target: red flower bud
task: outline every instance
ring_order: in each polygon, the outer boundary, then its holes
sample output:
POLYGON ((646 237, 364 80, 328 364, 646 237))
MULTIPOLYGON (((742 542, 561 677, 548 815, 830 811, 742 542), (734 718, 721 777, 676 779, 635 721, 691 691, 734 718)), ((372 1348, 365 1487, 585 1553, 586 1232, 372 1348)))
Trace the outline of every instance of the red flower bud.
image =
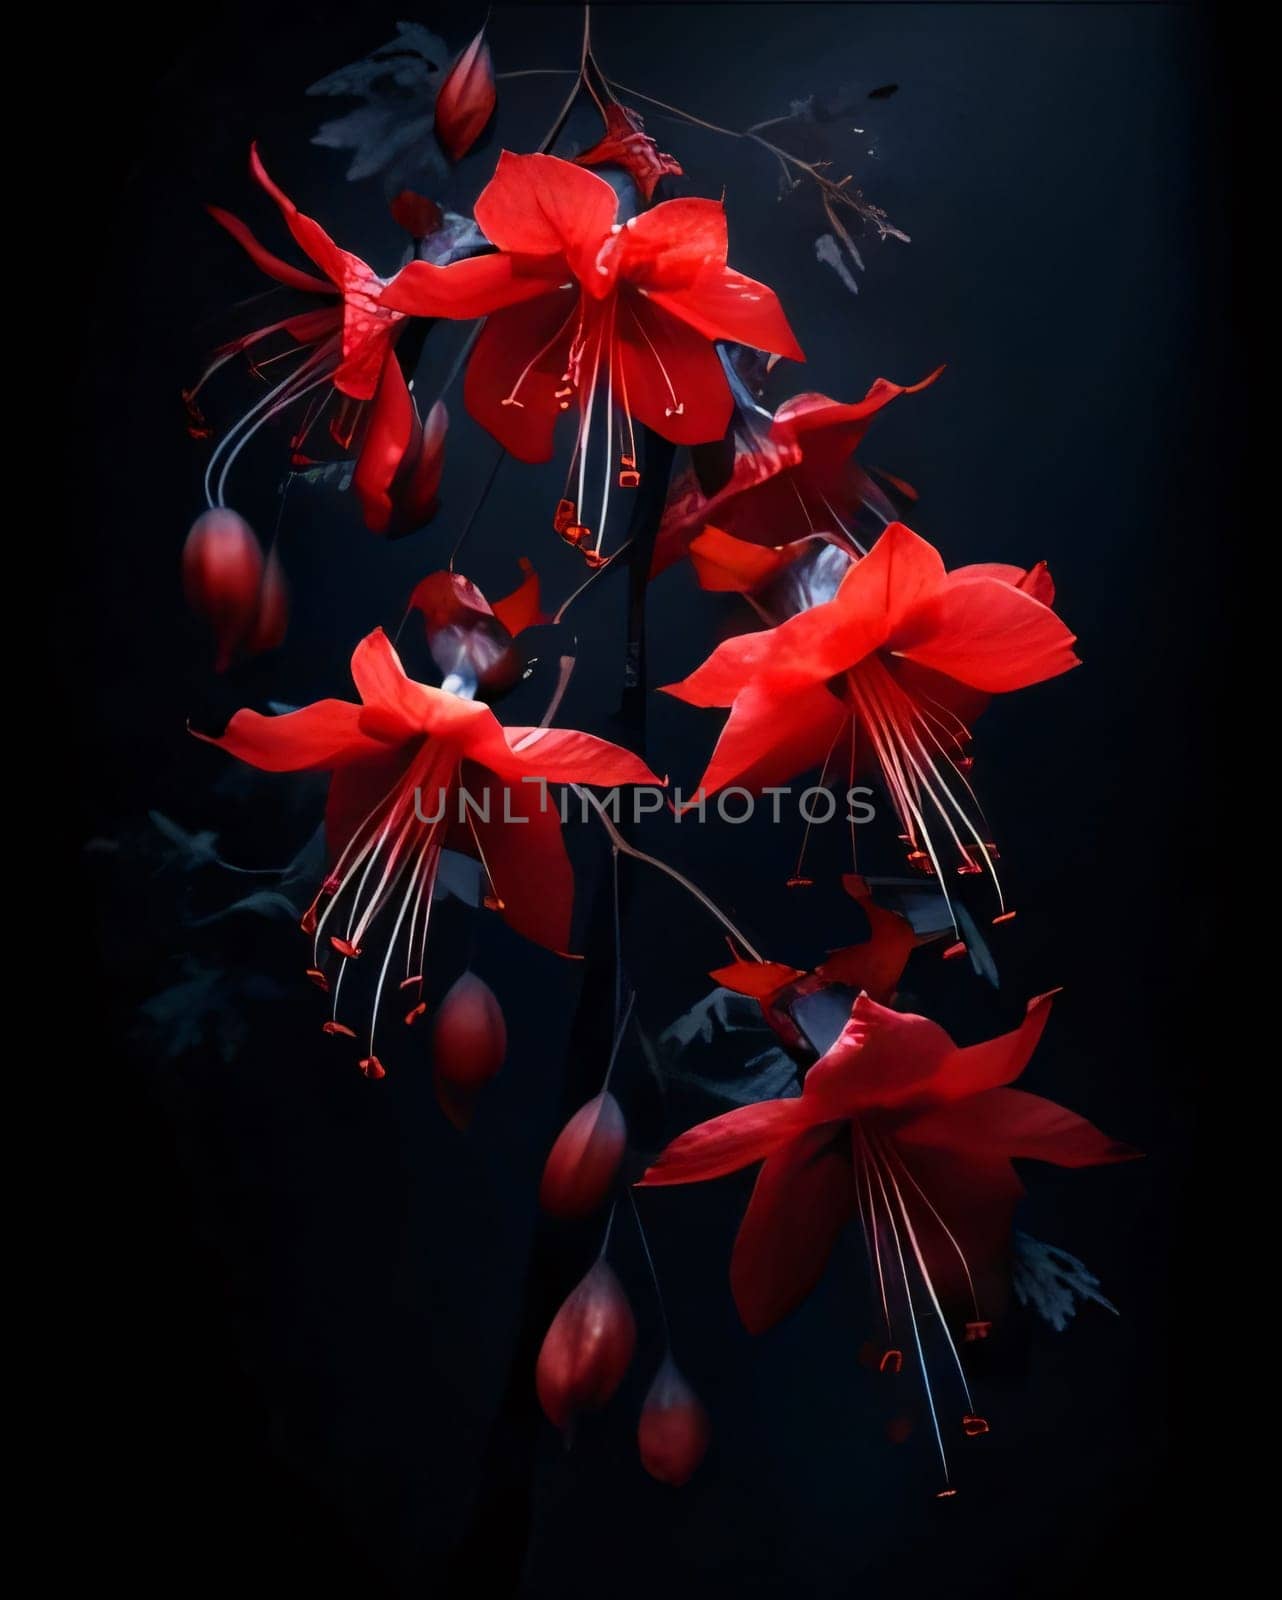
POLYGON ((634 1353, 636 1334, 634 1318, 624 1290, 608 1264, 600 1258, 565 1301, 548 1329, 536 1365, 536 1387, 540 1403, 549 1420, 563 1430, 571 1426, 580 1413, 600 1409, 614 1396, 634 1353))
POLYGON ((435 1085, 441 1107, 456 1127, 465 1128, 470 1121, 478 1091, 502 1068, 508 1044, 504 1015, 495 994, 484 981, 469 971, 464 973, 447 992, 435 1014, 432 1030, 432 1045, 435 1085))
POLYGON ((452 160, 460 160, 480 137, 496 106, 496 91, 491 57, 483 29, 453 63, 438 93, 435 110, 435 127, 438 139, 452 160))
POLYGON ((606 1090, 586 1103, 570 1118, 555 1142, 545 1164, 539 1194, 540 1205, 551 1215, 568 1218, 587 1216, 601 1204, 614 1182, 626 1145, 626 1122, 617 1100, 606 1090))
POLYGON ((261 546, 251 528, 238 514, 226 508, 212 508, 198 517, 192 526, 182 552, 182 578, 185 597, 191 609, 211 626, 216 648, 215 671, 224 671, 230 664, 236 650, 253 625, 258 614, 263 565, 261 546))
POLYGON ((388 205, 394 220, 416 241, 421 240, 437 230, 441 226, 442 214, 440 208, 433 200, 409 189, 404 189, 388 205))
POLYGON ((653 1478, 674 1486, 685 1485, 702 1461, 708 1448, 710 1431, 707 1414, 697 1396, 668 1355, 663 1361, 643 1405, 638 1428, 638 1441, 643 1467, 653 1478))
POLYGON ((264 567, 260 590, 258 611, 244 645, 245 654, 252 656, 277 648, 284 640, 288 627, 290 611, 289 591, 283 568, 275 550, 271 551, 264 567))

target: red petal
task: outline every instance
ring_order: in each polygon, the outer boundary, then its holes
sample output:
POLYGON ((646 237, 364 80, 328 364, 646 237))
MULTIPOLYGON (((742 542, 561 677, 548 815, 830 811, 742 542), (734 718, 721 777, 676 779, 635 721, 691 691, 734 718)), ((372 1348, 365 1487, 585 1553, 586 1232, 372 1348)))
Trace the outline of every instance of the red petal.
POLYGON ((575 158, 575 164, 583 166, 619 165, 630 174, 647 203, 661 177, 682 175, 683 170, 672 156, 659 151, 656 141, 644 133, 644 121, 638 113, 615 102, 605 106, 606 134, 600 142, 575 158))
POLYGON ((808 1125, 810 1117, 800 1098, 760 1102, 735 1109, 692 1128, 670 1143, 640 1179, 641 1186, 656 1186, 699 1181, 719 1177, 767 1158, 808 1125))
POLYGON ((217 222, 238 242, 260 270, 282 284, 310 293, 333 294, 337 291, 335 284, 291 265, 263 247, 246 224, 225 210, 211 205, 206 208, 212 218, 217 222))
POLYGON ((539 259, 498 254, 487 254, 443 265, 422 261, 409 262, 377 294, 379 306, 413 315, 458 320, 470 320, 554 291, 566 274, 559 258, 539 259))
POLYGON ((377 717, 363 716, 363 727, 389 742, 396 739, 407 739, 430 730, 428 725, 432 706, 433 691, 409 678, 394 647, 382 628, 376 628, 357 645, 351 660, 351 673, 363 706, 377 717))
POLYGON ((1072 648, 1075 637, 1051 609, 1024 591, 1005 583, 986 578, 958 580, 954 575, 918 614, 905 616, 892 646, 897 653, 984 692, 997 693, 1022 688, 1061 674, 1080 663, 1072 648))
POLYGON ((956 1050, 942 1065, 937 1079, 928 1086, 931 1097, 949 1101, 959 1099, 1012 1082, 1023 1073, 1043 1033, 1056 991, 1052 991, 1029 1000, 1024 1019, 1016 1030, 990 1040, 956 1050))
POLYGON ((360 502, 366 525, 376 533, 386 532, 391 522, 394 508, 389 491, 415 432, 417 416, 404 376, 396 359, 385 360, 352 479, 352 487, 360 502))
POLYGON ((1051 1101, 1016 1089, 996 1088, 922 1114, 895 1131, 897 1144, 939 1147, 982 1156, 1034 1159, 1069 1168, 1108 1164, 1138 1158, 1140 1151, 1113 1139, 1076 1114, 1051 1101))
POLYGON ((630 219, 618 237, 618 273, 632 283, 645 287, 647 291, 688 289, 701 274, 715 275, 724 271, 728 245, 726 217, 723 204, 704 198, 681 198, 662 203, 630 219))
POLYGON ((732 1292, 743 1324, 750 1333, 759 1334, 769 1329, 806 1297, 821 1277, 835 1242, 852 1214, 854 1202, 851 1161, 832 1124, 811 1128, 763 1163, 734 1246, 730 1272, 732 1292))
POLYGON ((796 559, 802 550, 799 544, 786 545, 781 548, 770 548, 736 538, 718 527, 709 525, 689 544, 689 554, 700 586, 711 592, 753 593, 769 582, 796 559))
POLYGON ((509 784, 468 763, 463 770, 464 790, 478 802, 483 815, 471 815, 466 845, 460 831, 460 848, 477 851, 470 838, 473 829, 505 921, 521 936, 557 953, 565 953, 570 945, 574 899, 574 875, 562 838, 559 810, 553 796, 545 798, 538 784, 509 784), (488 799, 490 821, 482 820, 488 799))
MULTIPOLYGON (((662 781, 633 752, 594 736, 574 730, 513 726, 500 729, 495 721, 492 729, 477 737, 468 748, 468 756, 507 778, 519 781, 522 777, 540 778, 549 783, 572 783, 608 787, 625 784, 644 784, 662 786, 662 781), (493 740, 492 731, 498 730, 499 740, 493 740)), ((538 784, 526 784, 532 794, 539 794, 538 784)))
POLYGON ((551 458, 555 425, 562 412, 554 391, 561 389, 580 296, 576 290, 549 293, 527 305, 507 309, 489 317, 467 367, 464 390, 467 412, 484 427, 518 460, 533 463, 551 458))
POLYGON ((438 92, 434 114, 436 135, 452 160, 460 160, 478 139, 493 113, 497 96, 490 52, 483 28, 453 63, 438 92))
POLYGON ((594 271, 596 253, 609 234, 617 212, 617 198, 608 183, 574 164, 543 154, 519 155, 503 150, 494 176, 478 198, 474 210, 475 221, 489 239, 502 250, 533 256, 559 255, 567 259, 580 279, 594 271))
POLYGON ((922 1016, 892 1011, 863 994, 855 1000, 850 1021, 825 1055, 812 1067, 806 1077, 803 1097, 811 1103, 811 1117, 850 1115, 868 1109, 895 1108, 913 1100, 956 1049, 947 1032, 922 1016))
POLYGON ((823 764, 849 726, 849 713, 822 684, 778 694, 765 685, 753 684, 739 693, 698 788, 708 796, 732 784, 756 792, 768 786, 782 784, 823 764))
POLYGON ((247 708, 236 713, 219 739, 196 733, 202 741, 214 744, 241 760, 264 771, 277 772, 330 769, 386 752, 386 746, 365 736, 357 725, 362 709, 345 701, 323 700, 298 710, 277 716, 265 716, 247 708))
POLYGON ((493 614, 511 635, 515 636, 529 627, 544 623, 549 620, 541 607, 540 580, 529 560, 522 557, 518 563, 525 576, 517 589, 493 604, 493 614))
POLYGON ((806 976, 804 972, 779 963, 769 962, 737 961, 730 965, 711 971, 708 976, 720 986, 755 999, 766 1000, 783 989, 806 976))
POLYGON ((863 879, 847 874, 842 880, 844 888, 861 906, 870 924, 870 937, 865 942, 834 953, 816 969, 816 975, 826 981, 862 989, 878 1002, 888 1002, 897 988, 908 959, 917 942, 915 933, 906 919, 877 905, 863 879))
POLYGON ((733 399, 724 373, 711 340, 657 308, 658 296, 648 300, 625 288, 619 292, 613 335, 616 367, 615 394, 634 418, 672 442, 687 445, 711 442, 723 438, 733 411, 733 399))
POLYGON ((709 339, 734 341, 799 362, 806 360, 773 290, 726 267, 720 273, 705 273, 691 288, 651 290, 650 300, 709 339))
POLYGON ((292 200, 271 180, 262 163, 255 142, 250 149, 250 173, 276 203, 293 237, 308 256, 331 281, 332 285, 341 289, 344 285, 350 261, 359 260, 340 248, 317 222, 300 212, 292 200))

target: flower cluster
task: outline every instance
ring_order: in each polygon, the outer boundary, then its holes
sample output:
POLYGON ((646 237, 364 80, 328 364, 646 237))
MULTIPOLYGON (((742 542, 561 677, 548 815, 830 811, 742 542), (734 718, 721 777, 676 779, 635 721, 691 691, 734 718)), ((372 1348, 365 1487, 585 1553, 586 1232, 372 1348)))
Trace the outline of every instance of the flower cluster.
MULTIPOLYGON (((884 1372, 918 1365, 947 1478, 946 1411, 929 1363, 932 1346, 955 1366, 966 1437, 989 1429, 972 1399, 961 1347, 987 1336, 1006 1301, 1018 1158, 1080 1168, 1134 1155, 1076 1115, 1012 1085, 1025 1071, 1050 1014, 1051 996, 1035 998, 1015 1031, 960 1047, 935 1023, 894 1006, 904 968, 923 945, 986 959, 957 879, 989 875, 991 922, 1009 922, 994 842, 971 781, 973 724, 991 698, 1051 680, 1079 664, 1045 566, 955 566, 901 519, 917 492, 853 459, 882 408, 933 383, 876 382, 854 403, 802 392, 768 412, 746 389, 741 347, 794 362, 805 359, 775 292, 730 266, 724 202, 670 193, 683 170, 610 93, 586 50, 580 88, 598 101, 605 134, 576 160, 503 150, 468 219, 408 190, 392 203, 410 244, 401 267, 386 279, 297 208, 251 151, 251 171, 309 265, 283 260, 225 210, 211 214, 273 283, 302 304, 225 344, 186 399, 193 434, 213 435, 196 399, 214 373, 239 354, 261 375, 275 343, 291 367, 214 445, 183 568, 188 599, 214 632, 218 669, 281 642, 288 618, 282 566, 225 501, 230 468, 253 435, 289 410, 291 473, 315 472, 337 450, 368 528, 384 537, 414 534, 435 516, 445 476, 448 417, 443 394, 423 414, 413 389, 418 358, 435 323, 470 322, 462 403, 513 461, 548 462, 567 419, 566 483, 547 520, 596 569, 622 554, 617 503, 642 487, 647 437, 693 452, 630 558, 634 596, 680 563, 709 591, 738 596, 763 626, 725 639, 665 692, 693 707, 727 712, 697 790, 766 792, 801 776, 880 787, 929 910, 915 916, 852 871, 850 941, 811 969, 764 957, 699 889, 636 846, 589 791, 661 781, 636 749, 552 725, 575 658, 564 655, 557 691, 540 726, 504 725, 493 706, 523 678, 528 636, 550 619, 531 563, 515 593, 493 603, 453 565, 426 573, 407 598, 440 682, 417 682, 380 626, 357 643, 350 664, 358 699, 327 699, 275 716, 245 708, 206 740, 261 771, 328 773, 327 868, 303 917, 309 979, 327 998, 323 1032, 355 1042, 360 1071, 379 1080, 397 1063, 386 1020, 427 1025, 442 1109, 462 1128, 507 1054, 501 999, 469 969, 429 1013, 432 910, 460 860, 481 884, 475 901, 535 945, 568 956, 577 934, 574 875, 548 785, 571 787, 606 830, 615 856, 652 865, 685 885, 730 931, 735 959, 710 974, 717 986, 754 999, 801 1080, 800 1093, 748 1103, 689 1129, 630 1169, 644 1190, 760 1168, 730 1263, 730 1284, 745 1328, 764 1333, 807 1296, 848 1223, 863 1230, 884 1372), (723 470, 710 477, 705 447, 719 447, 723 470)), ((534 1378, 546 1413, 561 1428, 612 1398, 635 1351, 636 1320, 602 1251, 548 1329, 534 1378)), ((625 1090, 609 1087, 628 1022, 621 968, 615 1046, 596 1093, 571 1116, 548 1156, 539 1199, 555 1217, 587 1217, 611 1202, 629 1165, 625 1090)), ((638 1424, 642 1461, 657 1478, 684 1483, 708 1447, 708 1417, 667 1350, 638 1424)), ((462 52, 436 94, 436 139, 451 161, 479 147, 496 98, 483 34, 462 52)))

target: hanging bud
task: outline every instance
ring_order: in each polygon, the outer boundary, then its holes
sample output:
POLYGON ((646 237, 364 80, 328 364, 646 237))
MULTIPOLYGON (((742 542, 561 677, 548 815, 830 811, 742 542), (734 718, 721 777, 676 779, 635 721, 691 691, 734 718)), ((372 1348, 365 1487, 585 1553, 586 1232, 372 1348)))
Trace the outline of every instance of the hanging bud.
POLYGON ((661 1482, 680 1487, 688 1481, 703 1460, 708 1447, 710 1430, 706 1411, 693 1390, 668 1356, 663 1361, 643 1405, 638 1428, 638 1440, 642 1464, 649 1474, 661 1482))
POLYGON ((476 142, 492 115, 496 104, 496 89, 490 52, 482 29, 452 65, 437 95, 435 111, 435 128, 439 141, 452 160, 460 160, 476 142))
POLYGON ((226 508, 212 508, 198 517, 192 526, 182 552, 182 578, 185 597, 190 608, 211 627, 216 647, 215 671, 225 671, 258 615, 263 566, 261 546, 251 528, 238 514, 226 508))
POLYGON ((596 1210, 607 1196, 618 1172, 626 1145, 626 1122, 617 1100, 606 1090, 586 1103, 567 1122, 555 1142, 545 1164, 539 1192, 539 1203, 548 1214, 564 1218, 583 1217, 596 1210))
POLYGON ((508 1043, 505 1020, 496 996, 485 982, 468 970, 449 989, 436 1012, 432 1029, 432 1048, 435 1085, 439 1101, 449 1120, 460 1129, 468 1127, 480 1089, 502 1068, 508 1043))
POLYGON ((635 1351, 636 1329, 632 1311, 623 1288, 604 1258, 598 1260, 561 1306, 547 1332, 539 1354, 536 1369, 536 1386, 540 1404, 551 1422, 563 1431, 571 1427, 580 1413, 600 1409, 614 1396, 635 1351))

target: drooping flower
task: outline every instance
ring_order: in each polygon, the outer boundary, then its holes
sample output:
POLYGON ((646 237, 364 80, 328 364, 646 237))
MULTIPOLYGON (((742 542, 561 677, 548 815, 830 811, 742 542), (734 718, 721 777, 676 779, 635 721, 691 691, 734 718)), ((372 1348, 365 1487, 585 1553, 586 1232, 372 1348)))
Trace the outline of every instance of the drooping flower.
MULTIPOLYGON (((196 397, 213 373, 238 353, 251 352, 272 335, 284 334, 298 346, 303 358, 223 436, 212 454, 205 478, 210 504, 222 504, 228 471, 245 442, 261 427, 291 406, 308 401, 292 440, 296 458, 323 417, 335 444, 347 451, 358 438, 408 318, 380 298, 387 283, 364 260, 337 245, 321 225, 303 213, 269 177, 254 145, 250 153, 250 174, 276 204, 294 240, 316 270, 298 268, 267 250, 241 220, 218 207, 209 207, 210 213, 269 278, 318 302, 313 309, 270 322, 222 347, 196 385, 184 395, 195 430, 207 436, 208 430, 196 407, 196 397)), ((416 290, 422 316, 472 318, 510 295, 510 264, 491 254, 448 262, 417 261, 416 290)))
POLYGON ((547 620, 541 606, 539 579, 528 559, 520 559, 524 579, 515 591, 491 604, 477 586, 457 571, 443 570, 429 574, 415 587, 408 604, 423 617, 429 648, 448 685, 490 700, 506 691, 519 679, 524 662, 515 642, 522 632, 547 620))
POLYGON ((699 533, 710 524, 747 543, 778 548, 816 534, 832 540, 856 555, 862 550, 856 522, 865 501, 880 509, 885 500, 853 458, 875 416, 894 399, 928 388, 943 371, 941 367, 920 382, 904 386, 879 377, 860 402, 845 404, 819 394, 799 394, 780 406, 763 429, 752 416, 739 441, 729 481, 712 495, 704 495, 692 472, 674 481, 656 541, 652 577, 686 555, 699 533))
MULTIPOLYGON (((727 267, 726 215, 721 203, 698 198, 668 201, 621 223, 618 197, 607 182, 578 166, 546 155, 520 156, 504 151, 493 179, 476 202, 475 217, 510 273, 470 360, 464 388, 468 411, 518 459, 533 463, 551 458, 556 420, 576 405, 580 417, 564 495, 553 523, 559 532, 599 560, 612 483, 634 488, 639 481, 633 423, 639 422, 677 444, 721 439, 731 416, 732 396, 713 341, 734 340, 802 360, 802 356, 773 291, 727 267), (595 538, 584 521, 590 456, 602 491, 595 538)), ((383 304, 400 311, 429 316, 430 283, 418 263, 410 263, 383 293, 383 304)))
POLYGON ((991 1326, 991 1309, 1003 1296, 1014 1206, 1023 1192, 1011 1159, 1035 1159, 1070 1168, 1117 1162, 1138 1155, 1061 1106, 1010 1086, 1023 1072, 1044 1029, 1052 996, 1037 997, 1018 1030, 979 1044, 959 1048, 941 1028, 923 1017, 897 1013, 861 994, 840 1037, 806 1075, 801 1096, 744 1106, 690 1129, 666 1147, 641 1181, 648 1186, 703 1181, 763 1163, 735 1244, 731 1268, 731 1286, 744 1325, 755 1334, 768 1329, 803 1300, 821 1276, 836 1240, 848 1222, 858 1216, 866 1238, 873 1291, 887 1330, 883 1370, 899 1370, 905 1332, 916 1349, 945 1470, 948 1466, 924 1353, 933 1319, 957 1367, 966 1404, 965 1431, 980 1431, 948 1315, 961 1309, 966 1339, 984 1338, 991 1326))
POLYGON ((958 756, 971 734, 962 712, 979 708, 986 697, 1045 681, 1079 664, 1068 628, 1033 591, 1039 583, 1015 567, 978 566, 946 571, 936 549, 905 526, 894 522, 866 555, 852 564, 832 599, 769 629, 727 640, 691 675, 666 691, 695 706, 729 706, 732 711, 699 787, 708 795, 732 783, 756 790, 835 760, 853 773, 855 761, 871 757, 896 810, 911 863, 943 877, 943 856, 950 842, 963 874, 994 871, 995 856, 958 756))
POLYGON ((438 92, 434 112, 434 124, 437 137, 451 160, 460 160, 473 146, 493 114, 497 97, 491 54, 483 28, 453 62, 438 92))
POLYGON ((620 167, 630 175, 646 202, 651 201, 658 182, 666 176, 683 176, 683 169, 672 155, 661 152, 654 138, 645 133, 643 118, 634 110, 613 102, 604 107, 605 133, 600 141, 574 158, 575 164, 584 167, 611 165, 620 167))
POLYGON ((418 1000, 406 1021, 421 1016, 424 961, 435 881, 443 849, 459 850, 478 859, 489 879, 489 904, 520 934, 560 953, 569 945, 574 885, 555 800, 546 793, 548 784, 612 785, 658 782, 637 756, 598 738, 570 730, 501 726, 488 706, 410 680, 387 636, 378 628, 357 646, 350 665, 361 703, 329 699, 276 717, 245 709, 234 714, 221 738, 207 739, 253 767, 275 772, 320 770, 332 773, 325 821, 331 867, 302 923, 313 942, 310 977, 334 999, 326 1032, 357 1036, 338 1016, 343 981, 354 963, 376 968, 362 1070, 380 1076, 375 1034, 388 981, 418 1000))

